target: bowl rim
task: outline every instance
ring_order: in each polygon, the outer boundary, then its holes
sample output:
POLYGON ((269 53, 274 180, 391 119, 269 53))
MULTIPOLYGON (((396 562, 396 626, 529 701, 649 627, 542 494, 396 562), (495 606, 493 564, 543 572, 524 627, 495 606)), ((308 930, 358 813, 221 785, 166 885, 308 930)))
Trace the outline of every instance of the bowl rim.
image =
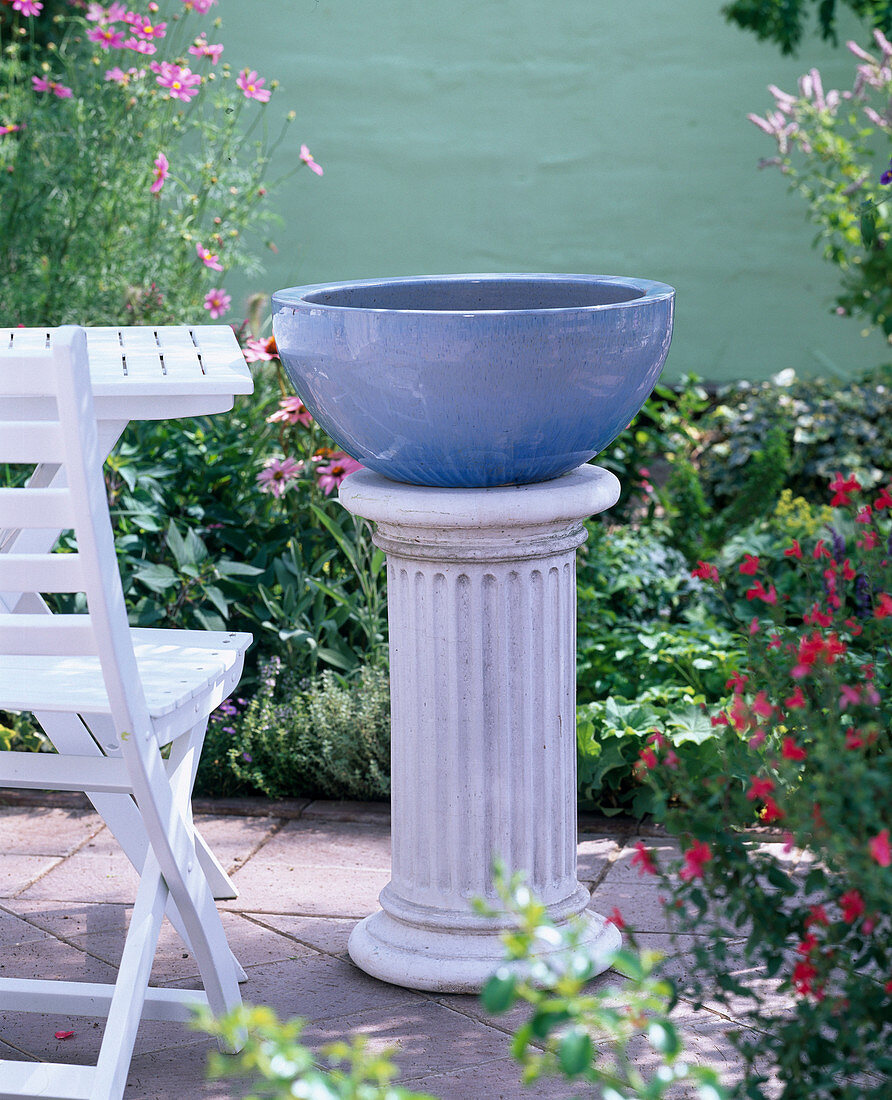
POLYGON ((647 302, 673 301, 676 289, 666 283, 636 277, 583 274, 533 273, 472 273, 464 274, 381 277, 368 279, 326 282, 286 288, 275 291, 271 297, 274 312, 284 309, 300 307, 334 313, 370 313, 388 315, 416 315, 452 317, 530 315, 543 314, 577 314, 635 307, 647 302), (400 285, 413 285, 429 283, 488 282, 517 282, 586 283, 623 287, 640 292, 638 296, 624 301, 597 304, 519 309, 404 309, 388 307, 346 305, 308 301, 306 296, 322 292, 400 285))

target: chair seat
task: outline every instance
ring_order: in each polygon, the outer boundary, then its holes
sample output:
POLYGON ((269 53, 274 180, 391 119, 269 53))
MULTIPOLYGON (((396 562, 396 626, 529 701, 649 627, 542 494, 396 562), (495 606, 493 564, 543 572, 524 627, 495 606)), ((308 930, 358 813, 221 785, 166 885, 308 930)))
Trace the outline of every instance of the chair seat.
MULTIPOLYGON (((131 633, 137 666, 149 711, 159 736, 175 736, 186 729, 192 720, 213 710, 233 689, 240 676, 244 653, 252 641, 251 634, 161 629, 132 628, 131 633), (178 718, 175 729, 164 719, 176 714, 178 718)), ((110 707, 98 656, 47 656, 7 655, 0 666, 0 708, 13 710, 56 711, 84 714, 110 714, 110 707)))

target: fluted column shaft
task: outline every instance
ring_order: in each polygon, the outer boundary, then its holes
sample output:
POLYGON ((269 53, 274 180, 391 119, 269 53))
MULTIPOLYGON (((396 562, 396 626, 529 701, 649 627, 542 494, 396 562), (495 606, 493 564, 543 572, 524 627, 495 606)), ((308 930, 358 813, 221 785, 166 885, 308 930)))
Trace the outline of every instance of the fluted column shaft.
MULTIPOLYGON (((529 486, 476 490, 427 489, 396 483, 364 470, 352 476, 341 486, 340 501, 350 511, 376 521, 375 543, 387 553, 392 725, 392 880, 380 895, 382 910, 356 927, 349 943, 353 961, 379 978, 419 988, 460 991, 477 990, 501 957, 498 922, 477 916, 470 907, 475 897, 496 901, 492 870, 496 857, 511 871, 524 870, 531 887, 558 921, 583 913, 589 900, 576 878, 576 778, 575 695, 576 623, 575 550, 585 537, 584 519, 616 502, 617 479, 597 467, 585 466, 557 480, 529 486)), ((594 935, 611 939, 614 930, 589 913, 594 935)))

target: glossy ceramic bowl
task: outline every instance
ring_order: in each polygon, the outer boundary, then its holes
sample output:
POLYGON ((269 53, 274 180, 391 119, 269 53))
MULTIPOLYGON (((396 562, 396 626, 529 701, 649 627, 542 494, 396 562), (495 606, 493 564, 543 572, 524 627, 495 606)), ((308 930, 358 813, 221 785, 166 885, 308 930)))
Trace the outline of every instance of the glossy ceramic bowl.
POLYGON ((303 403, 344 450, 367 467, 398 481, 442 487, 482 487, 543 481, 564 474, 595 456, 628 425, 653 389, 669 349, 673 323, 674 290, 667 285, 642 279, 583 275, 529 275, 519 274, 403 278, 305 286, 281 290, 273 295, 273 331, 283 363, 303 403))

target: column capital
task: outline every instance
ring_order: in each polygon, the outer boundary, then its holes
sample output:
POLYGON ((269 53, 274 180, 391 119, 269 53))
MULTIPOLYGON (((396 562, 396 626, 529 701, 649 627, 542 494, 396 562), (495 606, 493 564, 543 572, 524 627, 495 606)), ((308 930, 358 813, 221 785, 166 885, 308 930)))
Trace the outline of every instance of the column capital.
POLYGON ((416 486, 390 480, 369 470, 357 471, 346 478, 339 489, 339 502, 351 512, 376 523, 375 543, 387 552, 410 558, 442 561, 507 560, 548 557, 574 548, 584 541, 583 520, 612 506, 619 497, 620 485, 613 473, 588 463, 554 480, 526 485, 475 489, 452 489, 416 486))

